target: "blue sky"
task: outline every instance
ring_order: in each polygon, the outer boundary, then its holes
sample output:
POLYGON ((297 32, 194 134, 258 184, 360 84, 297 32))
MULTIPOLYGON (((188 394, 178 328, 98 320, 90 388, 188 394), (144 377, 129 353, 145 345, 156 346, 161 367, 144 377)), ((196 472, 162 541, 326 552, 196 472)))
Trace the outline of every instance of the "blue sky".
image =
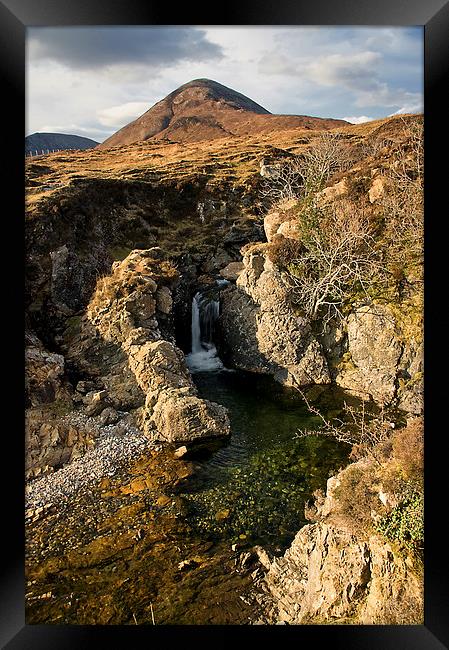
POLYGON ((342 118, 355 123, 399 113, 423 112, 423 27, 288 26, 284 27, 228 26, 118 27, 40 27, 27 29, 27 134, 38 131, 73 133, 101 141, 138 116, 179 86, 195 78, 210 78, 243 93, 273 113, 342 118))

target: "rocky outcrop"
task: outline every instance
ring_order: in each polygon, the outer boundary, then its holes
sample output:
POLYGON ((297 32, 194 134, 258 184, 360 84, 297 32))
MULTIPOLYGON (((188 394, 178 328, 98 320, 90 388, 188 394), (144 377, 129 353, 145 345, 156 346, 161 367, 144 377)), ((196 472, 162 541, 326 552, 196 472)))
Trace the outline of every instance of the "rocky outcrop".
POLYGON ((243 266, 237 277, 235 285, 222 292, 222 304, 220 322, 223 352, 234 366, 245 370, 271 374, 281 383, 296 387, 334 382, 342 388, 363 399, 372 400, 379 404, 394 406, 416 415, 423 412, 423 372, 422 343, 415 337, 420 328, 411 336, 408 324, 393 305, 370 304, 355 306, 341 322, 313 323, 294 302, 291 287, 281 269, 270 260, 270 248, 275 242, 275 238, 282 234, 286 241, 300 238, 296 221, 292 216, 295 204, 285 202, 283 206, 265 216, 264 227, 268 243, 253 244, 242 248, 243 266))
POLYGON ((243 270, 244 266, 242 262, 231 262, 220 270, 220 274, 225 280, 232 281, 236 281, 241 271, 243 270))
POLYGON ((270 558, 266 552, 260 551, 260 560, 266 570, 262 585, 264 596, 260 596, 270 623, 313 624, 421 624, 423 619, 423 604, 422 581, 416 574, 409 558, 378 535, 362 535, 349 528, 345 521, 338 517, 338 501, 335 497, 335 490, 339 486, 341 474, 328 480, 327 497, 316 507, 315 523, 304 526, 297 534, 288 550, 280 557, 270 558))
POLYGON ((27 473, 30 477, 59 467, 82 455, 93 444, 103 427, 114 427, 118 435, 129 425, 138 425, 152 441, 186 442, 229 435, 230 429, 226 408, 199 398, 186 365, 184 354, 175 346, 173 306, 173 291, 179 276, 160 249, 133 251, 123 262, 114 262, 111 275, 100 278, 85 314, 68 316, 65 329, 58 341, 62 353, 50 353, 33 333, 27 334, 26 361, 26 381, 28 405, 26 418, 27 473))
POLYGON ((74 390, 67 378, 64 357, 60 354, 49 352, 35 334, 27 331, 25 353, 25 382, 27 407, 25 413, 25 461, 26 477, 31 478, 50 471, 82 455, 92 443, 98 432, 97 423, 86 417, 77 417, 72 413, 74 406, 74 390))
POLYGON ((264 244, 258 244, 247 249, 243 257, 243 268, 236 281, 236 287, 232 286, 222 292, 222 313, 220 319, 220 327, 225 348, 234 366, 247 370, 271 374, 283 384, 295 386, 330 383, 330 374, 320 344, 312 332, 310 322, 295 309, 291 302, 290 291, 280 272, 265 255, 264 244))
POLYGON ((114 264, 112 275, 101 280, 86 313, 87 325, 93 325, 106 344, 111 343, 125 353, 120 365, 127 365, 137 385, 144 397, 140 417, 143 430, 151 439, 174 442, 228 435, 230 430, 226 409, 198 397, 196 388, 186 367, 184 355, 175 345, 174 340, 165 340, 162 336, 159 323, 162 317, 170 317, 173 303, 171 291, 177 280, 177 273, 165 259, 160 249, 133 251, 125 260, 114 264))
POLYGON ((354 393, 363 398, 367 396, 380 404, 395 404, 404 410, 414 414, 422 413, 423 406, 423 354, 422 344, 417 344, 414 338, 406 339, 394 313, 388 305, 372 305, 359 307, 348 315, 346 328, 347 348, 344 359, 339 365, 335 380, 341 387, 354 393))
POLYGON ((264 230, 266 238, 268 242, 272 241, 273 237, 282 230, 282 234, 287 237, 286 231, 291 231, 296 233, 296 229, 291 222, 294 216, 292 212, 297 205, 296 200, 284 200, 279 205, 276 210, 270 210, 264 218, 264 230))
POLYGON ((395 321, 388 309, 377 305, 359 307, 355 312, 350 314, 347 320, 347 338, 348 356, 352 363, 347 363, 345 368, 337 375, 336 380, 342 387, 360 394, 367 393, 373 397, 376 402, 386 404, 391 403, 395 395, 396 388, 395 384, 398 365, 402 352, 402 345, 395 335, 395 321))

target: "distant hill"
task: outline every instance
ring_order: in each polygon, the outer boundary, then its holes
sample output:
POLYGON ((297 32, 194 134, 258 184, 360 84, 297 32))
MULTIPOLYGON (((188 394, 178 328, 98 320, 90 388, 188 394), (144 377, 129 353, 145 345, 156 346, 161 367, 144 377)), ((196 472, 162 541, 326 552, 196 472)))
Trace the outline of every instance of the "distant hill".
POLYGON ((53 151, 66 150, 72 149, 83 150, 95 147, 99 143, 88 138, 70 134, 52 133, 35 133, 25 137, 25 153, 26 155, 44 152, 45 153, 53 151))
POLYGON ((191 142, 236 136, 243 136, 266 132, 270 132, 296 128, 315 129, 328 129, 348 125, 345 121, 336 119, 312 117, 301 115, 275 115, 244 95, 217 82, 207 79, 197 79, 184 84, 157 103, 141 116, 118 131, 98 146, 99 150, 147 140, 171 142, 191 142))

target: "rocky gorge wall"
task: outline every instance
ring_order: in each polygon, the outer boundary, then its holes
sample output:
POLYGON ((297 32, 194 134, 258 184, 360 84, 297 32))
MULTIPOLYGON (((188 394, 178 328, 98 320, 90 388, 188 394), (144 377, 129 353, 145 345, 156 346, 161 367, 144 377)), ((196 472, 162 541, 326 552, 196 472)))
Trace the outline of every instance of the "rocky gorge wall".
POLYGON ((128 426, 138 426, 150 440, 177 443, 228 436, 230 429, 226 408, 217 404, 200 398, 185 363, 184 353, 175 345, 172 293, 179 279, 178 274, 159 248, 133 251, 123 262, 114 262, 111 274, 100 279, 85 312, 81 315, 69 318, 60 340, 61 354, 49 353, 35 335, 29 333, 26 354, 27 385, 29 398, 27 413, 27 462, 29 475, 60 466, 75 458, 91 445, 104 426, 114 426, 122 435, 128 426))
POLYGON ((270 242, 282 230, 286 239, 299 240, 296 223, 288 210, 269 212, 264 221, 267 243, 250 244, 242 249, 243 267, 237 277, 235 284, 223 291, 220 324, 223 353, 232 365, 245 370, 269 374, 285 385, 299 387, 333 383, 363 399, 371 400, 381 405, 399 408, 411 414, 421 414, 423 407, 423 353, 422 332, 415 330, 410 336, 408 320, 397 305, 372 301, 368 304, 356 303, 342 321, 314 322, 305 316, 300 304, 294 302, 294 294, 286 274, 270 260, 269 250, 270 242))
MULTIPOLYGON (((26 236, 26 412, 27 476, 57 468, 85 453, 105 427, 113 428, 120 435, 138 423, 153 440, 159 434, 165 441, 228 433, 225 410, 199 402, 178 343, 185 352, 189 352, 192 291, 203 273, 218 273, 219 269, 239 259, 238 251, 243 242, 256 237, 257 230, 249 199, 252 191, 242 184, 231 191, 225 178, 218 188, 206 187, 206 180, 197 169, 195 174, 179 179, 168 175, 157 180, 78 178, 28 207, 26 236), (165 259, 151 264, 144 252, 156 243, 170 251, 170 258, 180 271, 176 272, 165 259), (138 290, 134 287, 136 262, 147 266, 138 290), (119 264, 137 249, 132 262, 119 264), (112 289, 109 299, 99 287, 112 289), (91 302, 97 305, 97 312, 88 312, 91 302), (100 293, 103 301, 98 309, 100 293)), ((32 163, 27 171, 29 184, 40 189, 40 176, 46 168, 32 163)))

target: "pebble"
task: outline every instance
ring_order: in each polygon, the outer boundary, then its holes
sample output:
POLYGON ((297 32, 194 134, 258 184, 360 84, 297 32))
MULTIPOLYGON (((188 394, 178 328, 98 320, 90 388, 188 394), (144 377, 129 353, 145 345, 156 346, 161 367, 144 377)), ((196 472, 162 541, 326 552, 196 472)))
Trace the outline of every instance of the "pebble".
POLYGON ((113 476, 119 468, 149 448, 154 448, 154 444, 142 433, 131 425, 127 425, 125 432, 118 436, 114 426, 104 427, 96 440, 95 447, 90 448, 83 456, 51 474, 34 479, 26 488, 26 518, 35 520, 47 512, 53 506, 59 506, 79 490, 94 484, 103 478, 113 476))

